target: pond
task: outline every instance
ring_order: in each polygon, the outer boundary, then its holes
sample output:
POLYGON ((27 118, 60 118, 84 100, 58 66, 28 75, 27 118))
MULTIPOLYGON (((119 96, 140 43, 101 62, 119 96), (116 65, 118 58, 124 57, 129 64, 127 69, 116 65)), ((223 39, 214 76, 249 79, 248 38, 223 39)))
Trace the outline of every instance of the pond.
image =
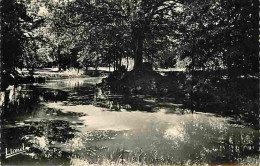
POLYGON ((113 161, 124 161, 128 160, 155 164, 164 163, 173 163, 177 164, 190 163, 237 163, 248 157, 259 155, 259 131, 255 129, 234 123, 233 119, 209 113, 198 112, 194 113, 181 107, 182 103, 175 103, 173 98, 157 98, 149 96, 140 95, 126 96, 112 93, 108 89, 104 91, 95 85, 101 82, 102 77, 88 77, 86 78, 76 78, 51 80, 43 84, 26 84, 10 88, 6 92, 2 112, 1 140, 2 144, 1 153, 3 165, 72 165, 75 160, 87 160, 91 163, 107 159, 113 161), (21 148, 25 147, 23 153, 6 156, 6 150, 9 154, 15 149, 21 148))

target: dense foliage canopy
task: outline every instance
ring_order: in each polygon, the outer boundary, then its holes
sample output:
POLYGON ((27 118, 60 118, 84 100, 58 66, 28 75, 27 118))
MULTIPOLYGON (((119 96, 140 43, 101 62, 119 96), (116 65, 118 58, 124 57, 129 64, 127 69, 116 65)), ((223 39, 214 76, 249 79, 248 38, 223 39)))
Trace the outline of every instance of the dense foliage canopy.
POLYGON ((187 68, 191 70, 205 69, 210 70, 227 70, 231 75, 257 73, 258 69, 258 2, 253 0, 196 0, 192 1, 182 0, 159 0, 155 1, 147 0, 38 0, 31 1, 25 0, 2 0, 1 4, 2 8, 2 75, 10 75, 17 67, 32 69, 40 67, 58 66, 60 70, 72 67, 77 68, 100 65, 109 66, 113 64, 115 69, 119 68, 123 58, 134 58, 135 70, 142 70, 143 61, 147 61, 161 67, 170 67, 175 65, 176 59, 189 61, 187 68))

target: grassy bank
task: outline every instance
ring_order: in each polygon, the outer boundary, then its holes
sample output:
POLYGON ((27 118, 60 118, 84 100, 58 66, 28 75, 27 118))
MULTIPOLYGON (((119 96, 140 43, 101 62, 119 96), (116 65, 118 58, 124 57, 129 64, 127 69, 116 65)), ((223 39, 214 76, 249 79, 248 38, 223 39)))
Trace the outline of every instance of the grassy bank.
POLYGON ((259 166, 260 161, 259 158, 255 157, 252 157, 245 159, 238 163, 234 163, 210 164, 205 164, 207 163, 201 164, 193 164, 189 163, 183 164, 152 164, 140 162, 127 161, 123 160, 113 161, 107 159, 100 162, 94 163, 89 162, 88 160, 84 159, 75 158, 71 160, 70 165, 73 166, 221 166, 229 166, 233 165, 240 166, 259 166))
POLYGON ((32 83, 44 83, 46 80, 57 79, 73 78, 86 76, 86 72, 84 70, 80 70, 72 68, 65 71, 58 71, 58 69, 56 68, 45 68, 41 69, 37 69, 34 71, 30 71, 26 69, 21 70, 19 69, 14 70, 14 71, 5 72, 1 75, 4 79, 2 81, 1 90, 6 90, 10 84, 11 85, 25 84, 32 83))
POLYGON ((79 77, 85 75, 85 71, 76 69, 74 68, 69 69, 65 71, 59 71, 58 68, 44 68, 42 69, 37 69, 32 73, 34 74, 29 74, 31 73, 27 70, 17 71, 22 75, 27 76, 34 75, 32 76, 37 77, 41 76, 47 78, 45 79, 51 78, 68 77, 79 77))

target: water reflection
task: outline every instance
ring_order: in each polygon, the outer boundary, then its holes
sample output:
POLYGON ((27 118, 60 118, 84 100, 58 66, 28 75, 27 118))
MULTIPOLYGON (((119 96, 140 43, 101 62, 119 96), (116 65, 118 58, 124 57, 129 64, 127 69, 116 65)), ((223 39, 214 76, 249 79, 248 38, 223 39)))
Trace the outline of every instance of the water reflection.
POLYGON ((161 99, 141 95, 131 96, 117 95, 110 92, 109 89, 100 89, 96 84, 101 81, 101 78, 84 78, 80 79, 53 80, 41 85, 25 85, 16 87, 12 87, 5 93, 4 97, 2 118, 3 122, 2 133, 2 154, 5 147, 14 148, 19 147, 23 143, 31 149, 27 153, 8 159, 3 159, 3 164, 15 164, 26 163, 26 165, 69 165, 70 160, 78 157, 87 159, 91 161, 97 161, 101 158, 108 158, 112 160, 123 159, 130 159, 134 161, 142 161, 156 163, 185 163, 189 162, 198 163, 236 163, 239 159, 258 154, 259 154, 259 131, 240 125, 233 123, 231 118, 226 118, 218 117, 214 114, 198 113, 192 114, 173 98, 161 99))
POLYGON ((259 131, 241 126, 229 124, 230 119, 217 117, 213 114, 206 114, 202 113, 179 115, 171 114, 167 114, 160 112, 155 113, 135 112, 115 112, 103 111, 107 109, 91 106, 78 106, 64 107, 61 103, 53 105, 48 103, 48 107, 55 107, 65 112, 68 111, 87 111, 89 115, 79 118, 87 125, 85 128, 81 129, 82 133, 87 132, 100 130, 103 131, 120 131, 124 133, 117 135, 114 139, 107 141, 98 141, 100 146, 109 148, 109 153, 113 153, 118 149, 125 149, 135 154, 142 150, 144 154, 150 156, 149 161, 154 160, 154 156, 158 156, 169 159, 172 162, 184 162, 191 159, 194 162, 235 162, 239 159, 251 154, 257 154, 259 145, 259 131))

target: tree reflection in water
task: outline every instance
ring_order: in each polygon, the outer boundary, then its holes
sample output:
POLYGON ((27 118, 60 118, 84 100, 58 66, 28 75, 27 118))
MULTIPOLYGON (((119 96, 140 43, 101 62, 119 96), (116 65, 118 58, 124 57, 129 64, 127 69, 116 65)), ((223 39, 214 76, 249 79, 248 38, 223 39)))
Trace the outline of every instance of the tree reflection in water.
POLYGON ((184 163, 188 162, 201 163, 235 163, 244 158, 259 154, 259 131, 236 123, 232 122, 232 118, 218 117, 214 114, 207 113, 198 113, 192 114, 179 103, 174 104, 171 98, 164 100, 142 95, 130 96, 118 95, 107 91, 97 94, 101 90, 95 90, 96 83, 101 80, 96 78, 91 79, 83 78, 85 79, 72 80, 54 81, 41 85, 26 85, 11 88, 5 93, 2 116, 2 154, 5 147, 12 148, 20 147, 23 143, 31 149, 24 154, 8 159, 4 159, 3 163, 7 164, 24 163, 33 165, 52 164, 69 165, 71 159, 77 157, 83 158, 93 161, 107 158, 113 160, 122 159, 155 163, 184 163))

